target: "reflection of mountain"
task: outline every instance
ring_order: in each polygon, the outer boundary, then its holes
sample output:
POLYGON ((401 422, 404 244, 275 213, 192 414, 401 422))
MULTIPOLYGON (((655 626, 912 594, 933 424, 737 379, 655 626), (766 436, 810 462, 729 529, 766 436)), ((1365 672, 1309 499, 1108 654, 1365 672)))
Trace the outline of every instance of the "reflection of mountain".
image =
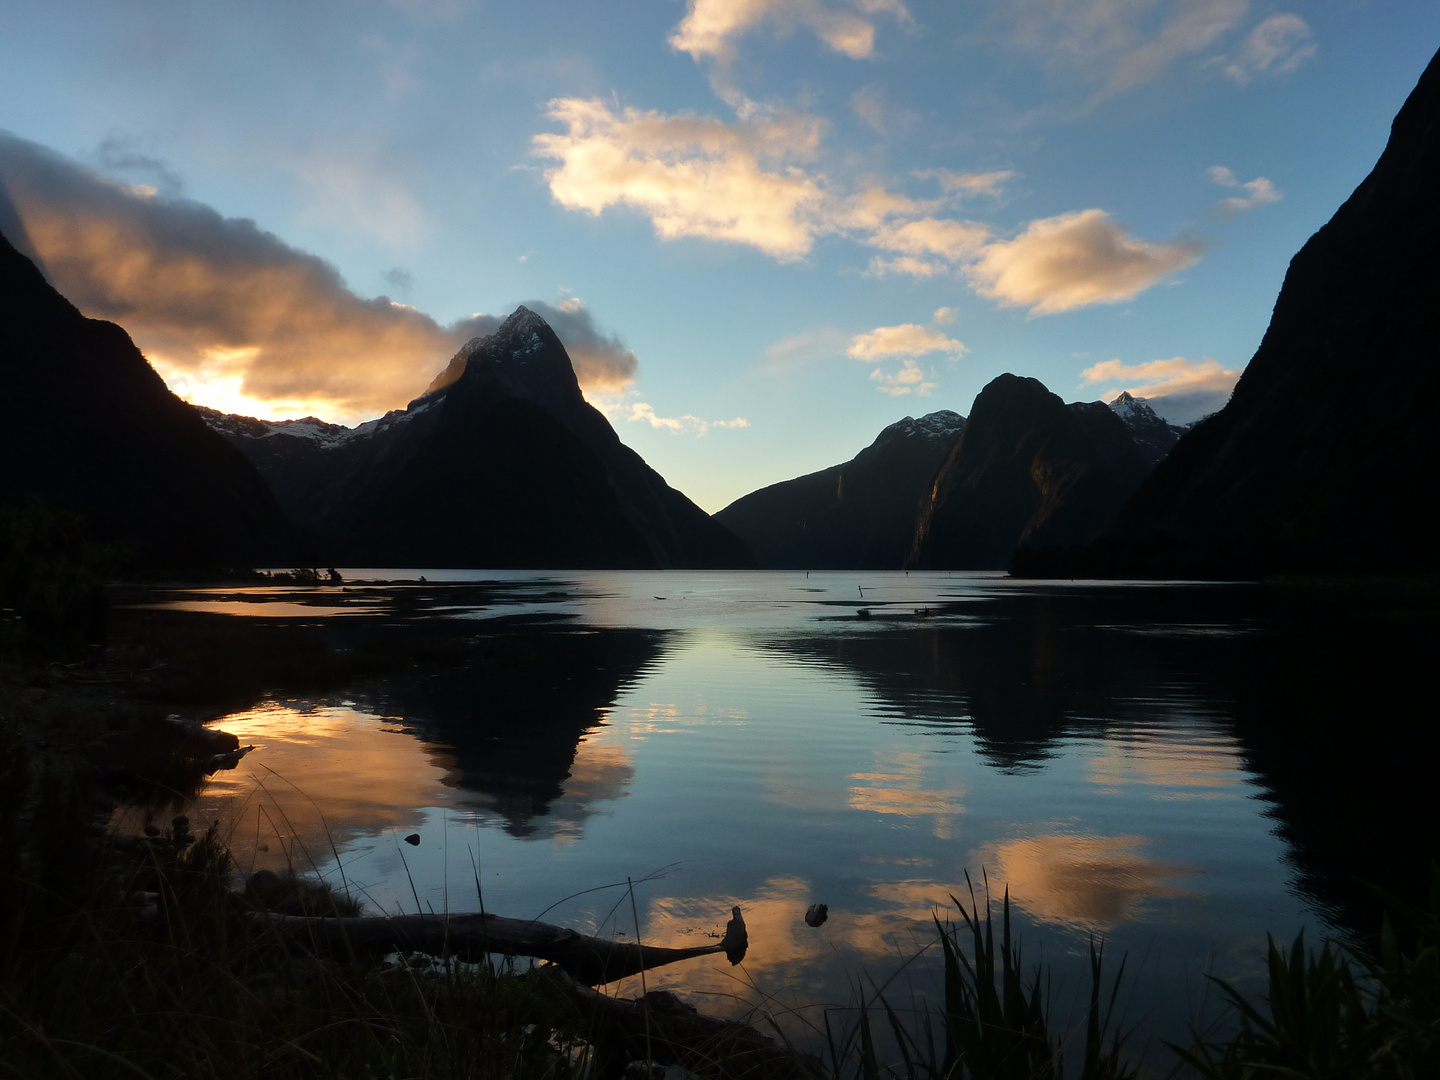
POLYGON ((619 798, 634 773, 629 762, 611 748, 579 745, 586 733, 604 721, 605 709, 662 654, 660 634, 635 631, 608 631, 597 633, 551 633, 500 637, 483 642, 481 662, 450 669, 416 668, 413 673, 384 680, 365 704, 378 712, 398 716, 424 740, 444 745, 453 759, 451 782, 476 796, 474 803, 503 818, 507 832, 522 837, 574 833, 597 801, 619 798))
MULTIPOLYGON (((975 625, 929 623, 879 632, 779 641, 772 646, 798 657, 843 666, 859 678, 906 724, 972 723, 980 756, 1002 770, 1042 766, 1060 739, 1072 734, 1122 733, 1127 727, 1190 722, 1198 715, 1228 730, 1269 801, 1305 892, 1358 927, 1372 927, 1377 905, 1365 882, 1374 882, 1419 899, 1430 860, 1440 858, 1440 835, 1434 828, 1433 770, 1440 753, 1440 731, 1422 710, 1431 697, 1430 674, 1440 641, 1432 606, 1393 595, 1167 587, 1016 594, 991 600, 975 625)), ((1212 763, 1197 759, 1181 781, 1201 789, 1214 780, 1212 763)), ((1141 782, 1147 778, 1111 775, 1104 759, 1096 783, 1141 782)))
MULTIPOLYGON (((1096 606, 1071 596, 1026 592, 992 602, 980 623, 958 625, 929 621, 872 634, 838 635, 776 643, 777 648, 850 668, 907 723, 971 723, 981 756, 1000 769, 1035 768, 1051 756, 1055 742, 1070 731, 1099 726, 1098 717, 1124 717, 1159 679, 1153 643, 1108 631, 1095 632, 1096 606)), ((1155 594, 1111 596, 1104 622, 1174 621, 1178 590, 1170 592, 1169 606, 1155 594)))

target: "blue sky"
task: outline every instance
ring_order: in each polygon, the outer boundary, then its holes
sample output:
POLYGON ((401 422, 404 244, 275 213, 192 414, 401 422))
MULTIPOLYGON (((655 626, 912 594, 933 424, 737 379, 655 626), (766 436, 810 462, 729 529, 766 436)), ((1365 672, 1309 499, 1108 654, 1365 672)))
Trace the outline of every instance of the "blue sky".
POLYGON ((1440 5, 1430 0, 733 0, 528 4, 459 0, 227 4, 64 1, 0 6, 0 182, 51 278, 89 314, 121 321, 177 390, 202 403, 269 416, 317 414, 349 423, 404 404, 440 370, 458 343, 522 302, 538 302, 571 349, 588 395, 665 478, 712 511, 753 488, 847 459, 895 419, 947 407, 966 414, 979 388, 1004 370, 1037 377, 1068 400, 1225 389, 1257 347, 1290 257, 1367 173, 1385 144, 1390 121, 1440 42, 1440 5))

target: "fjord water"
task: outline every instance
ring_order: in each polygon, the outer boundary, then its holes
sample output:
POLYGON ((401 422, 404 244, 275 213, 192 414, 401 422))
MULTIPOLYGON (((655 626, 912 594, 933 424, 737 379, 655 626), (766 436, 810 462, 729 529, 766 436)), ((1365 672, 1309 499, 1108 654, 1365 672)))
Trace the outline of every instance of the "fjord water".
POLYGON ((986 876, 997 901, 1008 887, 1027 962, 1049 962, 1060 1014, 1084 995, 1088 941, 1102 938, 1112 968, 1126 955, 1125 1024, 1145 1038, 1183 1039, 1205 1015, 1205 972, 1259 991, 1266 935, 1351 936, 1365 919, 1366 880, 1401 887, 1434 851, 1423 794, 1429 736, 1401 735, 1404 711, 1437 653, 1431 602, 1359 589, 1167 583, 1024 583, 986 574, 345 571, 348 588, 189 591, 152 598, 167 607, 314 622, 342 637, 372 619, 441 626, 490 658, 482 667, 422 667, 308 699, 273 698, 218 722, 258 749, 198 793, 191 819, 223 821, 242 866, 312 866, 382 910, 486 910, 624 936, 636 933, 625 882, 631 878, 644 942, 702 944, 741 906, 752 944, 741 968, 714 956, 650 973, 648 982, 708 996, 715 1012, 765 1003, 794 1029, 823 1024, 819 1006, 854 1006, 862 976, 900 1007, 937 999, 933 912, 955 914, 950 897, 986 876), (829 921, 812 929, 802 915, 812 902, 829 905, 829 921))

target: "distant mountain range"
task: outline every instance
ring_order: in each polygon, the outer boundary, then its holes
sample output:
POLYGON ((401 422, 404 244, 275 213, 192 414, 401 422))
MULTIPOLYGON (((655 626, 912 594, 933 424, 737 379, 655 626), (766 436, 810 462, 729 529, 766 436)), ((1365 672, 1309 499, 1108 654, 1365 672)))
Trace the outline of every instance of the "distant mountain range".
POLYGON ((546 321, 521 306, 491 335, 474 339, 461 349, 424 395, 403 409, 350 430, 314 419, 274 422, 201 411, 207 424, 248 457, 266 478, 282 507, 334 561, 352 565, 431 567, 635 568, 750 566, 745 546, 663 479, 623 443, 605 418, 584 400, 566 350, 546 321))
POLYGON ((912 543, 916 515, 940 464, 965 425, 965 418, 951 411, 940 411, 915 419, 909 416, 885 428, 873 443, 848 462, 760 489, 740 498, 714 516, 748 545, 759 567, 771 568, 828 569, 900 569, 912 543))
POLYGON ((36 266, 0 236, 0 368, 8 409, 0 434, 0 504, 33 497, 82 512, 140 566, 204 567, 311 562, 420 567, 570 567, 1005 568, 1031 576, 1253 576, 1279 572, 1434 572, 1424 483, 1440 470, 1440 258, 1440 61, 1437 54, 1395 121, 1387 148, 1372 173, 1292 261, 1265 337, 1225 408, 1186 430, 1127 393, 1111 403, 1066 404, 1034 379, 1002 374, 980 392, 967 419, 947 410, 890 425, 854 460, 750 493, 711 518, 649 468, 583 398, 563 345, 542 318, 520 307, 491 335, 467 343, 421 398, 353 430, 311 419, 273 422, 194 409, 172 394, 119 326, 86 318, 53 289, 36 266))
POLYGON ((1017 571, 1031 575, 1256 576, 1279 572, 1435 572, 1434 537, 1425 522, 1426 485, 1440 470, 1440 257, 1440 57, 1437 53, 1395 119, 1388 144, 1371 174, 1292 260, 1264 338, 1224 409, 1187 433, 1131 500, 1105 539, 1078 550, 1029 553, 1017 562, 1017 571))
POLYGON ((715 518, 747 543, 761 567, 821 569, 897 569, 901 568, 1004 569, 1020 544, 1086 542, 1100 535, 1145 475, 1177 441, 1184 430, 1161 419, 1145 401, 1124 393, 1112 403, 1066 404, 1036 380, 1004 374, 987 385, 976 399, 969 420, 948 409, 892 424, 851 461, 751 492, 717 513, 715 518))

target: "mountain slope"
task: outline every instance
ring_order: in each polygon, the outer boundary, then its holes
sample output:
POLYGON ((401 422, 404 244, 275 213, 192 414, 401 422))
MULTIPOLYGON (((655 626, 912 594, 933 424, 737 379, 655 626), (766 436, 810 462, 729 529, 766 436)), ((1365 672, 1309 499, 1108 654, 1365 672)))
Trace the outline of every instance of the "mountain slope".
POLYGON ((1067 405, 1036 379, 1004 374, 991 381, 978 395, 963 431, 951 448, 920 511, 907 565, 918 568, 999 569, 1009 566, 1017 546, 1084 543, 1102 533, 1148 470, 1123 421, 1108 407, 1098 402, 1067 405))
POLYGON ((297 558, 293 532, 255 468, 205 424, 193 408, 172 394, 120 326, 87 318, 50 286, 36 266, 0 235, 0 327, 4 327, 4 346, 0 350, 0 382, 5 388, 5 422, 0 425, 0 502, 32 494, 84 514, 104 535, 120 544, 138 565, 171 568, 284 563, 297 558))
POLYGON ((1291 261, 1267 331, 1226 407, 1188 433, 1138 492, 1103 545, 1064 565, 1044 560, 1026 572, 1249 576, 1277 572, 1434 572, 1435 539, 1428 520, 1426 483, 1440 470, 1440 258, 1440 57, 1437 53, 1393 123, 1390 139, 1373 172, 1291 261))
POLYGON ((1147 466, 1153 467, 1167 455, 1184 433, 1184 428, 1168 422, 1157 414, 1144 398, 1135 398, 1128 392, 1123 392, 1108 404, 1125 425, 1147 466))
POLYGON ((747 566, 750 560, 743 544, 649 468, 581 394, 568 354, 541 317, 521 306, 492 334, 465 345, 426 394, 402 410, 351 430, 311 420, 275 423, 214 415, 209 421, 258 464, 282 501, 338 561, 387 566, 625 568, 747 566))
POLYGON ((750 492, 714 516, 748 545, 758 565, 768 568, 837 569, 895 569, 902 566, 912 539, 916 515, 941 462, 966 421, 958 414, 945 409, 916 419, 909 417, 889 426, 851 461, 750 492))

